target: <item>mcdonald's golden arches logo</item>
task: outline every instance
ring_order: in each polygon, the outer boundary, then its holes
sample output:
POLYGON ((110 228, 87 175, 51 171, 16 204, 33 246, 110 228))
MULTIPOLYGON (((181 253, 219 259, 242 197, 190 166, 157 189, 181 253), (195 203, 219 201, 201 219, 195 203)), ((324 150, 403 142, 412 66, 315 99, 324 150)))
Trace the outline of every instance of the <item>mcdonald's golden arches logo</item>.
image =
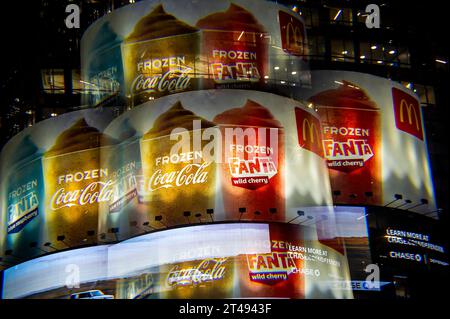
POLYGON ((282 11, 279 11, 280 30, 282 43, 282 49, 288 53, 294 55, 304 55, 304 47, 305 37, 304 26, 302 22, 291 15, 282 11))
POLYGON ((321 129, 319 119, 315 117, 307 111, 300 108, 296 106, 295 113, 297 126, 299 146, 315 153, 320 156, 323 156, 321 129))
POLYGON ((396 127, 401 130, 416 137, 421 140, 423 140, 423 133, 421 112, 419 103, 417 99, 401 90, 396 88, 392 88, 393 101, 395 118, 396 127))

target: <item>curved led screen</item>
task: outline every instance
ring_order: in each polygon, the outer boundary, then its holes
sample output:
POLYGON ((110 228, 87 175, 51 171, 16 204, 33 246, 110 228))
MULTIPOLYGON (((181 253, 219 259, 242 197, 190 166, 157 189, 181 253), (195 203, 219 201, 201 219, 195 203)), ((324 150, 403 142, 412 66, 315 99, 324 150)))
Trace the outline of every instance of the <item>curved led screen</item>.
POLYGON ((348 265, 342 254, 343 245, 331 245, 321 242, 317 228, 307 226, 276 223, 230 223, 225 224, 201 225, 162 231, 140 236, 117 244, 78 249, 55 253, 19 264, 4 271, 3 298, 69 298, 73 294, 96 290, 106 295, 121 299, 144 298, 244 298, 261 297, 298 298, 352 298, 352 291, 335 286, 336 281, 346 282, 350 279, 348 265))
POLYGON ((333 216, 332 201, 326 165, 320 156, 302 147, 304 140, 299 140, 299 132, 308 132, 307 143, 319 143, 318 116, 315 111, 294 100, 263 92, 244 90, 203 90, 170 95, 141 105, 114 119, 110 110, 94 109, 70 113, 42 122, 26 130, 11 140, 2 151, 2 191, 3 250, 26 258, 43 253, 51 245, 76 247, 90 242, 120 240, 154 229, 192 223, 231 220, 261 220, 288 221, 320 205, 324 215, 333 216))
POLYGON ((82 77, 87 90, 91 92, 89 104, 96 105, 114 97, 120 97, 120 100, 128 105, 138 105, 153 98, 175 93, 201 89, 225 88, 271 90, 275 89, 274 84, 283 87, 291 87, 309 84, 309 75, 305 59, 306 41, 305 27, 301 17, 287 8, 270 2, 249 0, 189 1, 170 0, 168 1, 144 1, 118 9, 95 22, 85 33, 82 40, 82 77))

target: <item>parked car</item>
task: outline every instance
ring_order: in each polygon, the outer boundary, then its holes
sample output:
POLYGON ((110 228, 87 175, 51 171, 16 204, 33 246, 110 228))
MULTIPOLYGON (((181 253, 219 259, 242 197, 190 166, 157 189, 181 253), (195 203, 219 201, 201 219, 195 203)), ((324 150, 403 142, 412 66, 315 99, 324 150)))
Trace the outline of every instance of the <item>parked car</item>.
POLYGON ((105 295, 102 291, 98 290, 89 290, 91 291, 86 291, 82 292, 74 293, 70 295, 70 299, 114 299, 114 296, 112 295, 105 295))

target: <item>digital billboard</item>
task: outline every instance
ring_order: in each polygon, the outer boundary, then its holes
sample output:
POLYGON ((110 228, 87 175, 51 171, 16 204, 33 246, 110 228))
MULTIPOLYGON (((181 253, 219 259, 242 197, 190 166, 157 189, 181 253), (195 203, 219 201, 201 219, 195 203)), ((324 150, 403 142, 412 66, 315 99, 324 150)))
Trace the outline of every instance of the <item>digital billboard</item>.
MULTIPOLYGON (((144 225, 158 229, 162 225, 171 226, 193 222, 233 220, 265 220, 288 221, 297 216, 299 210, 315 206, 329 206, 328 211, 332 212, 330 187, 325 163, 320 156, 301 147, 297 132, 304 130, 302 124, 295 115, 300 112, 310 120, 319 121, 315 111, 294 100, 263 92, 244 90, 222 90, 195 91, 170 95, 138 106, 116 118, 106 129, 105 133, 121 142, 112 148, 101 151, 110 162, 105 164, 117 178, 113 185, 119 186, 109 202, 100 203, 99 234, 106 233, 106 239, 113 239, 115 235, 122 239, 141 232, 144 225), (116 234, 107 234, 110 228, 120 228, 116 234), (108 156, 109 151, 116 155, 108 156)), ((320 132, 318 127, 309 127, 305 140, 319 142, 315 137, 320 132)))
POLYGON ((386 264, 402 269, 406 272, 419 270, 446 271, 448 268, 448 248, 444 236, 444 231, 436 221, 429 221, 427 217, 419 216, 412 216, 405 218, 398 212, 394 213, 390 212, 381 212, 376 208, 370 208, 372 227, 370 231, 373 253, 376 258, 386 264))
POLYGON ((350 280, 348 266, 342 254, 334 248, 317 242, 318 235, 315 227, 280 223, 227 223, 210 225, 200 225, 161 231, 140 236, 115 244, 58 252, 11 267, 4 272, 3 299, 26 298, 55 298, 68 299, 72 294, 95 290, 118 299, 151 298, 295 298, 352 298, 352 290, 336 288, 330 282, 331 278, 342 281, 350 280))
MULTIPOLYGON (((436 209, 433 186, 423 125, 422 113, 418 97, 410 90, 398 83, 384 78, 362 73, 342 71, 324 71, 312 71, 312 88, 299 90, 299 97, 307 101, 318 110, 323 138, 321 150, 313 149, 317 154, 322 154, 328 165, 334 202, 345 204, 368 205, 389 205, 395 200, 395 206, 400 205, 405 209, 416 205, 413 211, 426 213, 436 209)), ((312 149, 307 143, 305 147, 312 149)))
POLYGON ((289 87, 309 85, 310 79, 305 58, 307 47, 305 27, 301 16, 285 7, 269 2, 252 0, 186 1, 175 0, 163 1, 152 1, 141 2, 123 7, 98 20, 84 33, 81 43, 82 78, 86 90, 93 94, 86 95, 88 105, 98 105, 112 98, 130 106, 135 106, 155 98, 170 94, 195 90, 220 88, 229 89, 244 89, 273 90, 278 86, 289 87))
POLYGON ((40 248, 46 243, 61 247, 62 243, 57 241, 58 236, 65 236, 66 241, 74 245, 84 244, 88 238, 87 232, 92 230, 96 232, 98 223, 98 203, 109 196, 100 181, 100 177, 108 174, 108 168, 101 167, 100 149, 112 144, 114 140, 101 133, 112 118, 112 111, 103 109, 93 109, 68 113, 39 123, 26 129, 11 139, 4 147, 1 154, 1 236, 0 246, 2 252, 9 251, 14 255, 26 258, 44 253, 40 248))

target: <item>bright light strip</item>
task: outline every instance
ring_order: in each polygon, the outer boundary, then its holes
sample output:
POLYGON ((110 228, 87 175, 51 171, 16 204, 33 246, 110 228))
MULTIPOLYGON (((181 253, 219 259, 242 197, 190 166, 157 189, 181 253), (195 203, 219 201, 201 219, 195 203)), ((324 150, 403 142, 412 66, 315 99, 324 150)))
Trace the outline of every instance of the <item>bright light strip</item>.
POLYGON ((244 31, 242 31, 237 40, 239 41, 244 33, 244 31))
POLYGON ((441 60, 439 59, 434 60, 439 63, 446 64, 447 64, 447 61, 441 60))
POLYGON ((342 9, 340 9, 335 16, 333 20, 335 20, 339 17, 342 12, 342 9))
POLYGON ((372 46, 371 47, 372 51, 373 50, 377 49, 377 47, 378 46, 374 45, 372 46))

